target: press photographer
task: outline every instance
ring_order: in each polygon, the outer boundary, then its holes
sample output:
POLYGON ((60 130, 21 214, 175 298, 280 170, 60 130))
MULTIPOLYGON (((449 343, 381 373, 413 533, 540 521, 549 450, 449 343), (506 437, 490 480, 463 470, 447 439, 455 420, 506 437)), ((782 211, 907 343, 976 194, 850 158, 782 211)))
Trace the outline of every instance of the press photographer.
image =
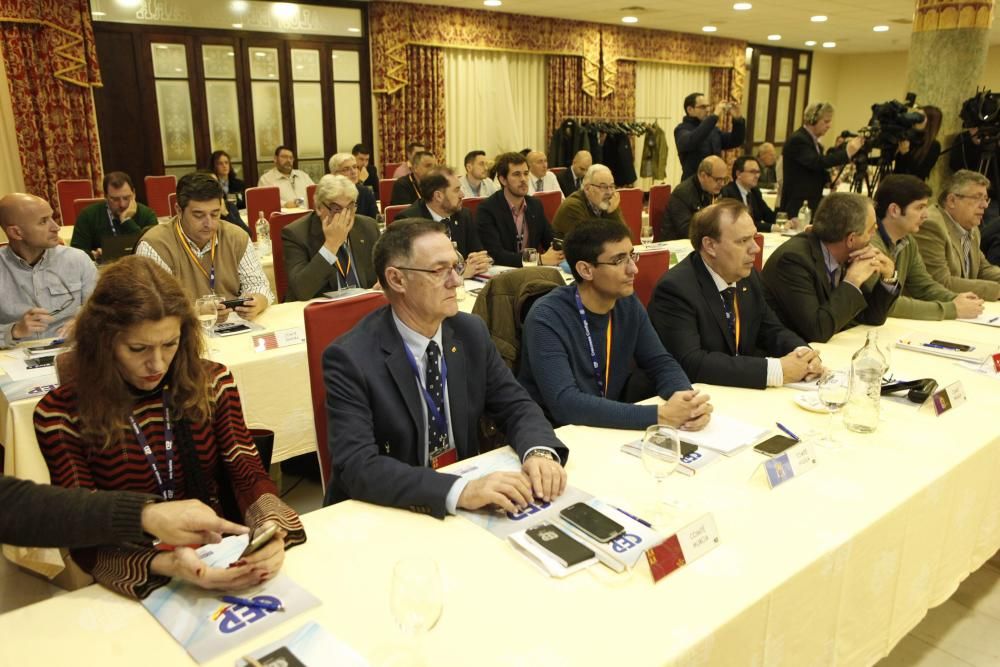
POLYGON ((919 112, 923 115, 924 119, 914 125, 907 137, 899 143, 896 156, 894 173, 913 175, 926 182, 941 153, 941 145, 937 138, 942 122, 942 112, 938 107, 929 105, 918 108, 919 112))
MULTIPOLYGON (((883 176, 892 171, 892 166, 902 142, 909 141, 911 132, 917 124, 925 121, 924 115, 918 111, 914 111, 916 104, 916 94, 911 92, 907 94, 905 102, 894 100, 872 105, 872 115, 867 126, 860 129, 858 133, 865 141, 853 158, 856 170, 850 189, 855 192, 874 192, 883 176), (874 174, 870 173, 869 168, 872 164, 876 167, 874 174), (872 155, 872 150, 877 150, 877 156, 872 155)), ((905 147, 909 150, 909 144, 905 147)))
POLYGON ((991 184, 991 195, 995 198, 1000 189, 1000 168, 997 164, 996 157, 997 145, 1000 138, 1000 94, 987 89, 980 91, 973 97, 963 103, 960 114, 965 130, 958 135, 951 149, 950 165, 953 170, 967 169, 981 173, 989 179, 991 184))

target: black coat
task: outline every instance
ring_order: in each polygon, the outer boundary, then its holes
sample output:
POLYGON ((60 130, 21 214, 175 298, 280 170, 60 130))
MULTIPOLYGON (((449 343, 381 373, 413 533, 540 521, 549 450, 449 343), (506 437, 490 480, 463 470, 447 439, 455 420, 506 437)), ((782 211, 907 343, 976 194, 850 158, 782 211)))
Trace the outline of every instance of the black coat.
MULTIPOLYGON (((564 195, 567 197, 577 190, 575 179, 576 178, 573 172, 572 167, 568 167, 562 172, 557 175, 557 180, 564 195)), ((582 187, 582 176, 581 178, 581 189, 582 187)))
POLYGON ((818 152, 812 136, 804 127, 800 127, 788 140, 783 147, 783 180, 779 210, 786 212, 791 217, 796 217, 803 201, 807 201, 811 210, 816 211, 824 188, 830 180, 828 169, 835 166, 846 164, 849 160, 846 150, 846 144, 823 155, 818 152))
POLYGON ((399 205, 404 204, 408 205, 420 199, 415 180, 412 173, 396 179, 393 185, 390 201, 390 205, 399 205))
POLYGON ((744 118, 734 118, 732 132, 722 132, 717 126, 719 117, 711 113, 702 120, 687 115, 674 129, 674 138, 682 168, 682 181, 695 174, 701 161, 712 155, 721 156, 722 151, 740 147, 743 143, 746 132, 746 122, 744 118))
MULTIPOLYGON (((501 189, 480 203, 476 212, 476 219, 479 236, 484 248, 498 265, 519 267, 523 264, 518 249, 517 232, 512 213, 504 195, 504 190, 501 189)), ((540 201, 529 195, 526 199, 525 221, 528 231, 528 239, 531 245, 543 252, 548 250, 553 238, 553 232, 540 201)))
MULTIPOLYGON (((749 191, 746 204, 751 216, 758 231, 764 233, 769 232, 776 219, 776 213, 766 203, 759 187, 755 187, 749 191)), ((722 188, 720 196, 743 201, 736 182, 731 182, 722 188)))
POLYGON ((657 240, 689 239, 689 223, 694 214, 699 210, 711 204, 714 198, 702 189, 696 175, 681 182, 672 192, 658 231, 654 229, 654 235, 657 240))
MULTIPOLYGON (((460 253, 466 257, 472 252, 483 251, 483 246, 480 240, 477 227, 469 210, 463 208, 451 217, 446 224, 448 234, 452 241, 456 242, 460 253)), ((431 214, 423 200, 419 200, 397 215, 397 219, 412 218, 433 219, 431 214)))

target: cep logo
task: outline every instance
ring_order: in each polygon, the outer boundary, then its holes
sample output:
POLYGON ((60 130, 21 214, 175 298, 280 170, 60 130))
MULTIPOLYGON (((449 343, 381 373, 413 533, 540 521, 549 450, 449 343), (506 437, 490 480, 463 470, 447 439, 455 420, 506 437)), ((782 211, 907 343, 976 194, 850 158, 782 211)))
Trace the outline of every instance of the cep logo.
POLYGON ((514 521, 518 521, 549 508, 552 504, 549 502, 542 502, 537 505, 533 503, 528 505, 525 509, 520 512, 512 514, 508 512, 507 514, 508 518, 514 521))
MULTIPOLYGON (((274 612, 258 607, 250 607, 239 604, 231 604, 220 608, 213 617, 218 623, 218 629, 221 634, 228 635, 238 632, 263 619, 274 612)), ((273 596, 265 595, 261 595, 251 598, 255 601, 273 603, 281 606, 281 600, 273 596)))
POLYGON ((537 535, 542 541, 547 542, 559 539, 559 533, 553 530, 542 530, 537 533, 537 535))
POLYGON ((637 535, 629 533, 625 533, 612 541, 612 548, 615 553, 623 553, 632 549, 642 543, 641 537, 637 535))

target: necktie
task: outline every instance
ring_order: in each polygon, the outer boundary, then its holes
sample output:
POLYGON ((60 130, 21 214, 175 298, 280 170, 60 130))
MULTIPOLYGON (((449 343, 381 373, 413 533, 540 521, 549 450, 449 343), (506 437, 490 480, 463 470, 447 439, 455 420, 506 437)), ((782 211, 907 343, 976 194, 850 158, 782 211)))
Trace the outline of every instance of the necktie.
POLYGON ((719 292, 723 302, 723 306, 728 326, 731 334, 735 341, 736 329, 736 323, 734 310, 735 292, 735 288, 731 287, 727 287, 719 292))
POLYGON ((962 241, 961 245, 963 265, 962 270, 962 278, 969 278, 971 273, 971 254, 972 250, 971 245, 971 234, 965 233, 962 237, 962 241))
POLYGON ((344 287, 354 287, 358 286, 352 278, 352 271, 353 267, 351 262, 346 243, 337 250, 338 268, 344 287))
POLYGON ((830 279, 831 287, 835 289, 839 284, 840 281, 843 274, 843 267, 839 266, 832 271, 828 269, 828 274, 830 279))
POLYGON ((431 397, 438 411, 443 418, 443 423, 439 424, 429 406, 427 412, 428 434, 428 448, 430 452, 448 447, 447 416, 445 412, 443 386, 441 378, 439 361, 440 357, 440 349, 437 343, 431 339, 426 350, 427 358, 426 377, 425 381, 427 390, 431 397))
POLYGON ((541 192, 543 187, 543 179, 536 179, 535 189, 537 192, 541 192))
POLYGON ((574 179, 575 187, 574 185, 574 190, 579 190, 581 185, 581 180, 578 176, 574 179))

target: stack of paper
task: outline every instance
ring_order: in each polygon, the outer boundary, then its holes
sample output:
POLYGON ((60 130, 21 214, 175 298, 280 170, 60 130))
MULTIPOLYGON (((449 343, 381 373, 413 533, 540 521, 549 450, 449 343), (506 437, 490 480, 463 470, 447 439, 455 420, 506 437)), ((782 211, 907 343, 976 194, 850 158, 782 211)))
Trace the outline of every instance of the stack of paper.
POLYGON ((717 413, 713 413, 709 424, 703 429, 699 431, 678 431, 681 441, 698 446, 717 451, 729 456, 756 442, 769 433, 770 429, 761 427, 717 413))

